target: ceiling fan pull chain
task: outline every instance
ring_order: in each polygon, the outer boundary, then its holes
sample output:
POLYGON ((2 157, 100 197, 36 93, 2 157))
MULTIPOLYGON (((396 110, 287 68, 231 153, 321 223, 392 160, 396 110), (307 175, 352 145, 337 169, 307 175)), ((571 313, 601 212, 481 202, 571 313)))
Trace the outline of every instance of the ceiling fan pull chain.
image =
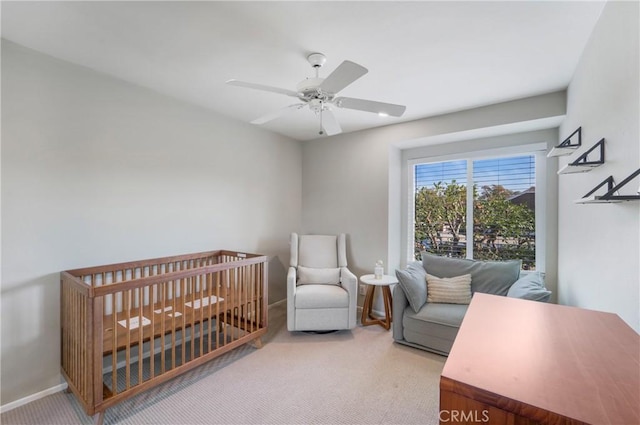
POLYGON ((324 108, 323 106, 323 102, 321 100, 320 103, 320 108, 319 112, 320 118, 320 124, 319 135, 323 135, 322 117, 322 113, 324 108))

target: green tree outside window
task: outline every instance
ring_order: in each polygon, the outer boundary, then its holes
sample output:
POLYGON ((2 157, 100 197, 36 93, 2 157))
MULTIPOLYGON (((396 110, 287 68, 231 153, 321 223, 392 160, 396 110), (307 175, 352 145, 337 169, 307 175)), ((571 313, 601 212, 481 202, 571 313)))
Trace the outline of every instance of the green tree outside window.
MULTIPOLYGON (((535 215, 533 207, 518 199, 519 193, 505 188, 501 185, 486 185, 478 189, 474 184, 473 191, 473 258, 483 260, 495 260, 522 259, 524 269, 535 269, 535 215)), ((453 180, 449 183, 438 182, 431 187, 422 187, 415 193, 415 253, 418 260, 420 251, 425 251, 441 255, 466 258, 466 226, 467 214, 466 187, 453 180)))

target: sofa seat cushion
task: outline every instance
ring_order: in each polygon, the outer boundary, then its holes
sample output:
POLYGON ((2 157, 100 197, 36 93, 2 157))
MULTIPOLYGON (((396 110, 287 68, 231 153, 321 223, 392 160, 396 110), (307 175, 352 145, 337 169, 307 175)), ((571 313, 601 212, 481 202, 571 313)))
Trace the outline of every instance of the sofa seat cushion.
POLYGON ((457 304, 448 304, 426 303, 417 314, 408 306, 405 310, 402 316, 403 330, 403 337, 408 342, 429 348, 430 350, 446 354, 449 353, 469 305, 457 304))
POLYGON ((424 325, 426 323, 430 323, 459 328, 469 305, 455 304, 426 303, 418 313, 412 313, 408 315, 408 319, 411 320, 416 321, 416 326, 424 325))
POLYGON ((315 285, 308 284, 297 286, 295 294, 295 308, 300 309, 309 309, 320 308, 324 309, 333 308, 348 308, 349 300, 349 296, 347 291, 339 285, 315 285))

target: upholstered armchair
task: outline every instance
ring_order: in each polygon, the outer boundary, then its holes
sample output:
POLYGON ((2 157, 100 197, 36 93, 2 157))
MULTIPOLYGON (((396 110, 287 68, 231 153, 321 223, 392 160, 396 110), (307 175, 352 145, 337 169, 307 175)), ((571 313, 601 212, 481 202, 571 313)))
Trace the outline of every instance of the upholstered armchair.
POLYGON ((346 239, 344 234, 336 235, 299 235, 292 232, 290 244, 291 251, 290 266, 287 276, 287 327, 289 331, 325 331, 351 329, 356 326, 357 284, 356 276, 347 269, 346 250, 346 239))

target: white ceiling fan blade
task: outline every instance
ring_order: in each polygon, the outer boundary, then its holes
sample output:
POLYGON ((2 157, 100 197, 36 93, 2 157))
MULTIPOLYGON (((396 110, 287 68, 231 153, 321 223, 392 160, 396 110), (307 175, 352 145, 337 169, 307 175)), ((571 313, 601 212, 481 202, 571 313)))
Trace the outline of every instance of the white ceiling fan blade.
POLYGON ((260 125, 285 115, 294 110, 300 109, 306 105, 304 104, 293 104, 270 113, 251 121, 252 124, 260 125))
POLYGON ((330 109, 325 109, 321 111, 322 117, 322 128, 325 133, 330 136, 341 133, 342 130, 338 122, 333 113, 330 109))
POLYGON ((367 73, 369 71, 362 66, 350 61, 345 60, 320 84, 319 88, 326 92, 335 94, 349 85, 367 73))
POLYGON ((226 81, 226 84, 253 89, 272 92, 282 94, 293 97, 298 97, 298 93, 291 90, 259 84, 246 82, 233 79, 226 81))
POLYGON ((342 108, 352 109, 376 113, 383 115, 388 115, 398 117, 402 116, 406 109, 406 106, 361 99, 345 97, 339 97, 334 100, 335 105, 342 108))

